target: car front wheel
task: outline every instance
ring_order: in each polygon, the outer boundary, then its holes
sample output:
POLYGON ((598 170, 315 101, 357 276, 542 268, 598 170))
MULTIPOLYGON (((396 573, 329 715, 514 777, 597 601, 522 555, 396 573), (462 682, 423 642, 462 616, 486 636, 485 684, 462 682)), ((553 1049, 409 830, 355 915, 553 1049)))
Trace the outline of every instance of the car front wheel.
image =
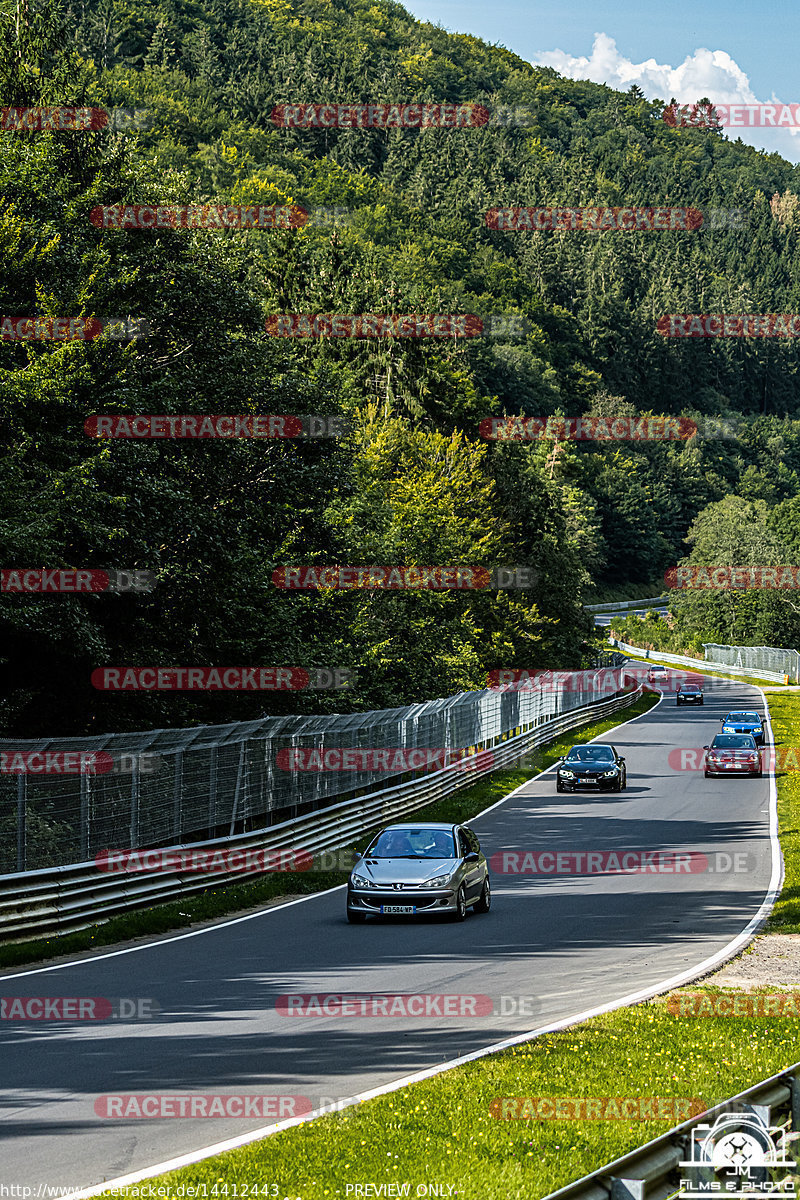
POLYGON ((361 924, 366 922, 368 914, 347 908, 347 918, 349 923, 361 924))
POLYGON ((465 920, 467 912, 466 897, 466 892, 463 883, 456 894, 456 909, 453 915, 453 920, 460 922, 465 920))
POLYGON ((485 913, 489 912, 491 905, 491 890, 488 875, 484 882, 480 896, 474 907, 474 913, 485 913))

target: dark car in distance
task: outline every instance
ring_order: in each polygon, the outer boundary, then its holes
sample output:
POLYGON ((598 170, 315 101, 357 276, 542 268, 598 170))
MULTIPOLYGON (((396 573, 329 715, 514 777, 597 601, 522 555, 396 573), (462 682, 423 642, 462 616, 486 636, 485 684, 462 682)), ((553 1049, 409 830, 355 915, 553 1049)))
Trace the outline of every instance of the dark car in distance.
POLYGON ((704 697, 702 689, 698 685, 692 684, 683 684, 679 688, 676 694, 676 705, 687 704, 704 704, 704 697))
POLYGON ((722 775, 743 774, 758 777, 762 777, 762 756, 754 738, 748 734, 718 734, 714 738, 710 746, 706 746, 704 773, 705 777, 722 775))
POLYGON ((572 791, 581 788, 597 791, 622 791, 626 786, 626 770, 624 757, 620 756, 613 745, 596 743, 574 745, 565 757, 558 761, 556 777, 556 788, 557 792, 572 791))

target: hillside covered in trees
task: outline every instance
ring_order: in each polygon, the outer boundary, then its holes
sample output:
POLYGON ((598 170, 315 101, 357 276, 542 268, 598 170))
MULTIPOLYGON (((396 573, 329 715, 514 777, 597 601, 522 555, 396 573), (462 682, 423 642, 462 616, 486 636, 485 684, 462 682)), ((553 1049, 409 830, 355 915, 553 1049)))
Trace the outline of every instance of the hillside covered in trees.
MULTIPOLYGON (((0 132, 0 227, 3 317, 143 317, 150 335, 134 340, 0 341, 0 412, 3 562, 9 567, 136 567, 156 573, 156 587, 146 595, 0 596, 0 726, 6 735, 78 733, 243 719, 264 713, 342 711, 401 705, 484 685, 487 670, 505 666, 572 668, 591 662, 593 631, 580 605, 607 595, 647 594, 688 551, 728 562, 797 562, 800 431, 797 342, 787 338, 674 339, 658 333, 658 318, 668 313, 800 313, 798 168, 709 129, 669 127, 661 104, 530 66, 504 49, 415 21, 399 4, 358 0, 162 0, 158 3, 21 1, 0 16, 0 92, 4 107, 76 105, 143 114, 120 129, 0 132), (350 692, 102 694, 89 683, 92 669, 102 666, 269 665, 348 667, 357 678, 350 692), (531 589, 460 592, 281 591, 271 573, 288 564, 528 565, 536 575, 531 589), (111 414, 337 414, 348 420, 347 436, 314 440, 99 440, 84 432, 87 417, 111 414), (515 314, 528 321, 523 337, 291 339, 267 336, 265 318, 282 313, 515 314), (486 441, 479 422, 505 415, 692 418, 699 434, 666 441, 486 441), (512 207, 694 207, 705 215, 699 230, 513 232, 486 226, 487 211, 512 207), (105 228, 90 215, 101 206, 196 205, 302 206, 313 218, 296 229, 105 228), (394 104, 484 105, 490 119, 466 128, 303 128, 275 122, 278 106, 394 104)), ((731 625, 730 604, 692 609, 709 640, 727 640, 731 631, 784 645, 800 636, 794 607, 773 595, 764 614, 731 625)))

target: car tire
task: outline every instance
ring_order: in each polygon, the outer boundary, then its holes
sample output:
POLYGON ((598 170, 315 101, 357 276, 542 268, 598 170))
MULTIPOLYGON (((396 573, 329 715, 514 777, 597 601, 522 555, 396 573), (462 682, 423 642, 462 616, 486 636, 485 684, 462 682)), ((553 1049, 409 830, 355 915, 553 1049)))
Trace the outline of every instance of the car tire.
POLYGON ((458 922, 463 922, 466 918, 467 913, 466 892, 463 883, 459 889, 456 896, 456 909, 452 916, 453 921, 458 922))
POLYGON ((705 778, 709 778, 710 777, 710 773, 708 770, 704 770, 704 776, 705 778))
POLYGON ((473 912, 477 913, 484 914, 489 912, 491 907, 491 888, 489 879, 487 875, 480 895, 474 906, 473 912))
POLYGON ((557 780, 556 785, 556 792, 562 793, 566 790, 564 786, 561 782, 557 780))
POLYGON ((627 774, 624 770, 620 783, 620 791, 627 789, 627 774))
POLYGON ((367 918, 367 914, 348 908, 347 911, 347 918, 349 923, 362 924, 366 922, 367 918))

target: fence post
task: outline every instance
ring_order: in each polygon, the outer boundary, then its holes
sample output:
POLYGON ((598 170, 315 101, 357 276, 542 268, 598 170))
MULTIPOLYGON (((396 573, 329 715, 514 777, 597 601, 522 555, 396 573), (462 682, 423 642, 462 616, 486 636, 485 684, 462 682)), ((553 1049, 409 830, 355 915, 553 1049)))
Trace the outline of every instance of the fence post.
POLYGON ((182 822, 182 795, 183 773, 183 750, 176 751, 174 766, 174 796, 173 819, 173 838, 176 843, 180 841, 182 822))
POLYGON ((238 764, 234 798, 231 813, 231 821, 230 825, 229 836, 233 836, 239 803, 239 799, 244 765, 244 759, 246 743, 244 741, 240 743, 239 763, 238 764))
POLYGON ((26 871, 26 776, 20 772, 17 783, 17 871, 26 871))
POLYGON ((89 812, 90 794, 89 775, 87 770, 83 768, 80 775, 80 849, 81 861, 87 861, 89 857, 90 836, 89 831, 89 812))
POLYGON ((139 801, 140 797, 139 778, 139 755, 134 755, 132 764, 131 781, 130 835, 130 849, 138 848, 139 842, 139 801))
POLYGON ((216 744, 211 747, 210 754, 209 777, 209 793, 208 824, 209 836, 211 836, 211 832, 216 826, 217 766, 217 756, 218 748, 216 744))

